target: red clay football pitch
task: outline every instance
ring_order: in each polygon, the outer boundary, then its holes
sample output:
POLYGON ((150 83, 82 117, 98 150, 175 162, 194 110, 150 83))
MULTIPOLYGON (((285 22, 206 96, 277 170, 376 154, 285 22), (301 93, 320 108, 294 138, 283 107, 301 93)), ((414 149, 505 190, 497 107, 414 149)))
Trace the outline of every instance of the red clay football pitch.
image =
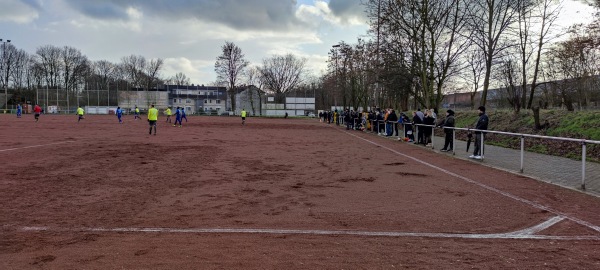
POLYGON ((37 124, 29 114, 19 119, 12 115, 0 115, 0 269, 396 269, 518 268, 523 269, 600 269, 600 198, 490 168, 410 144, 322 123, 314 119, 281 119, 249 118, 243 127, 239 117, 192 117, 179 128, 159 120, 157 135, 148 135, 148 122, 128 116, 121 125, 115 117, 90 115, 78 123, 76 116, 42 115, 37 124))

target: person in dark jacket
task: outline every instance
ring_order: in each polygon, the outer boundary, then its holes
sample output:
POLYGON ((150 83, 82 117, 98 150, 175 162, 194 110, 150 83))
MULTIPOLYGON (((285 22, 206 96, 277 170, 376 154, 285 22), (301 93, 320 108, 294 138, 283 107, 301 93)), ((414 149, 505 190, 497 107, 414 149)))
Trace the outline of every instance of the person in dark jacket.
MULTIPOLYGON (((483 157, 483 150, 482 145, 481 145, 484 138, 484 132, 480 131, 475 131, 475 143, 473 155, 469 156, 469 158, 478 159, 482 159, 483 157)), ((485 113, 486 109, 483 105, 478 108, 479 112, 479 117, 475 127, 476 130, 487 130, 488 128, 489 119, 487 115, 485 113)))
POLYGON ((400 125, 403 130, 403 136, 399 140, 405 141, 412 142, 414 141, 413 130, 412 126, 411 121, 408 116, 404 113, 401 113, 399 117, 398 125, 400 125))
POLYGON ((346 124, 346 130, 350 130, 351 124, 351 115, 349 110, 347 108, 344 113, 344 121, 346 124))
POLYGON ((383 133, 381 132, 383 132, 385 128, 384 123, 384 114, 382 111, 378 111, 376 115, 376 123, 377 131, 378 135, 383 133))
POLYGON ((424 128, 424 134, 423 143, 424 145, 428 145, 432 142, 431 137, 433 134, 433 126, 435 126, 435 119, 433 116, 433 111, 428 109, 425 113, 425 117, 422 123, 428 126, 422 128, 424 128))
POLYGON ((451 128, 455 127, 455 121, 454 114, 455 114, 453 110, 449 109, 448 111, 447 109, 446 117, 443 122, 440 126, 445 128, 444 129, 445 136, 445 140, 444 147, 439 151, 445 152, 449 152, 453 150, 454 143, 453 140, 453 129, 451 128))
POLYGON ((398 129, 397 125, 398 117, 394 110, 390 108, 390 112, 387 118, 386 125, 387 123, 387 127, 386 129, 387 133, 386 136, 392 136, 395 128, 395 132, 397 137, 398 135, 398 129))
POLYGON ((417 134, 416 141, 413 143, 418 144, 422 143, 423 136, 423 127, 420 126, 416 126, 419 124, 423 124, 423 119, 419 116, 418 112, 414 112, 413 115, 412 124, 413 122, 413 132, 416 132, 417 134))

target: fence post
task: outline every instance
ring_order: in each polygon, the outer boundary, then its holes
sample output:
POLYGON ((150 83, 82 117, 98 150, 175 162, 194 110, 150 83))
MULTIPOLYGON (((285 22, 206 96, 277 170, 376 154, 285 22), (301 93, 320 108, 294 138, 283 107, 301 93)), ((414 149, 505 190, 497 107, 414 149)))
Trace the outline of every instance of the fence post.
POLYGON ((413 131, 414 143, 416 144, 418 141, 418 129, 419 131, 418 127, 418 124, 413 124, 413 131))
POLYGON ((479 153, 482 161, 484 158, 484 140, 485 134, 482 130, 480 134, 481 138, 480 149, 480 153, 479 153))
POLYGON ((586 167, 586 143, 584 139, 582 142, 582 186, 581 186, 584 191, 586 188, 585 182, 585 178, 586 174, 585 175, 586 167))
POLYGON ((525 147, 524 141, 525 137, 523 136, 521 136, 521 151, 520 155, 521 160, 520 165, 520 172, 523 173, 524 171, 524 145, 525 147))
POLYGON ((435 135, 435 128, 433 125, 431 128, 431 144, 432 149, 435 149, 434 139, 435 135))
POLYGON ((454 127, 452 130, 453 134, 451 135, 453 136, 452 141, 452 146, 451 144, 452 149, 452 153, 454 156, 456 152, 455 147, 456 136, 455 135, 456 130, 454 127))

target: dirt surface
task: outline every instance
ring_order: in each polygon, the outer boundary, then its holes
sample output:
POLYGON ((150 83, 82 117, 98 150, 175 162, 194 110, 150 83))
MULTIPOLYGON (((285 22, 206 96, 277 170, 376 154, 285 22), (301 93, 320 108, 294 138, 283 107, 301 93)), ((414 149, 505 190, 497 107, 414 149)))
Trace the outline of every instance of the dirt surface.
POLYGON ((159 119, 158 135, 148 135, 148 122, 127 117, 121 125, 114 116, 88 116, 78 124, 76 116, 43 115, 37 124, 29 114, 20 119, 0 114, 0 269, 390 269, 401 268, 442 269, 457 268, 600 269, 600 199, 595 197, 436 153, 421 147, 331 125, 312 119, 271 119, 249 118, 243 127, 238 117, 190 117, 182 128, 170 126, 159 119))

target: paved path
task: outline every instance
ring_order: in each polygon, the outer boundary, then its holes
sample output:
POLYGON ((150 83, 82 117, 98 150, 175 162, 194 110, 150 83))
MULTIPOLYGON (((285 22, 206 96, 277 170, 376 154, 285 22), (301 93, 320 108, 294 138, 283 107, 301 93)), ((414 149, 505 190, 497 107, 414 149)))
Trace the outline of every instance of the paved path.
MULTIPOLYGON (((582 189, 582 162, 565 158, 529 152, 524 152, 523 172, 520 172, 521 168, 521 157, 520 150, 511 149, 488 145, 485 145, 484 160, 474 160, 467 157, 473 153, 473 143, 468 154, 466 151, 466 141, 455 141, 455 152, 439 152, 439 150, 443 148, 444 138, 435 136, 433 139, 433 146, 432 150, 446 155, 453 155, 457 158, 468 160, 492 167, 519 174, 550 183, 577 190, 596 196, 600 196, 600 164, 593 162, 586 162, 585 179, 585 190, 582 189)), ((397 137, 390 137, 390 139, 397 140, 397 137)), ((415 145, 415 147, 425 147, 419 146, 415 145)))

